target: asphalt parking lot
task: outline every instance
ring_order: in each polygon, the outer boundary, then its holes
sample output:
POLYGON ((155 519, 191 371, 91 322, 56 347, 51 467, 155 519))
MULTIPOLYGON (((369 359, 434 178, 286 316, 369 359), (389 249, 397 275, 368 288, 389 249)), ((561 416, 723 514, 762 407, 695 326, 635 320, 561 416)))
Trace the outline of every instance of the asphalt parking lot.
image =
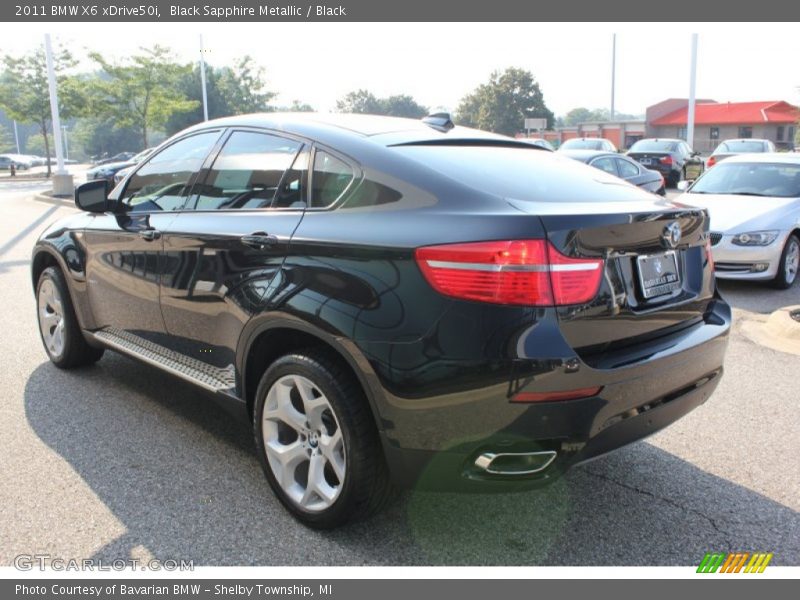
POLYGON ((741 323, 800 301, 800 284, 782 293, 764 286, 722 283, 720 288, 734 307, 736 319, 723 380, 712 398, 702 407, 658 435, 576 469, 549 489, 510 495, 458 495, 405 492, 387 512, 366 522, 322 534, 296 524, 273 496, 258 466, 249 432, 183 382, 110 352, 94 368, 63 372, 49 364, 38 337, 29 271, 30 250, 38 233, 47 223, 75 209, 33 200, 30 194, 45 187, 40 182, 4 181, 0 183, 0 273, 3 297, 0 421, 0 565, 10 565, 16 555, 46 553, 58 558, 146 558, 194 560, 196 565, 447 565, 480 564, 525 565, 693 565, 708 551, 773 551, 775 565, 800 565, 800 412, 797 407, 800 357, 760 347, 740 333, 741 323))

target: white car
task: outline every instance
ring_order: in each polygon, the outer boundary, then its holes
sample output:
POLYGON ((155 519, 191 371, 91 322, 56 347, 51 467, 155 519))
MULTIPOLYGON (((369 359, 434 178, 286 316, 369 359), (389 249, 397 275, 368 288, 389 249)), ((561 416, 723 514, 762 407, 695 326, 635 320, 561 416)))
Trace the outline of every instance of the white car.
POLYGON ((717 277, 721 279, 756 280, 770 280, 777 288, 788 289, 796 280, 800 263, 800 156, 793 153, 763 153, 732 156, 706 172, 693 183, 681 182, 678 188, 686 191, 676 201, 684 204, 706 208, 709 212, 712 252, 717 277))

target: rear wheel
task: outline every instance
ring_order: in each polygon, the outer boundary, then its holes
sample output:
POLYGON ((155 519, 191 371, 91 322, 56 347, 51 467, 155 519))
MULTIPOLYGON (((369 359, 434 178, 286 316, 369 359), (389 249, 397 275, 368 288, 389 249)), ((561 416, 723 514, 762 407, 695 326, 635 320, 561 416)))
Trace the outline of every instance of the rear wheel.
POLYGON ((65 279, 61 271, 55 267, 49 267, 42 272, 37 285, 37 313, 41 339, 49 358, 57 367, 66 369, 92 364, 102 357, 104 350, 89 346, 82 334, 74 310, 65 279))
POLYGON ((777 289, 789 289, 794 283, 800 269, 800 240, 795 234, 791 234, 787 240, 782 253, 778 271, 772 283, 777 289))
POLYGON ((391 497, 391 487, 376 428, 366 399, 357 381, 326 353, 313 349, 281 357, 263 375, 257 391, 254 418, 255 439, 263 469, 272 488, 285 507, 303 523, 316 528, 330 528, 365 517, 383 507, 391 497))

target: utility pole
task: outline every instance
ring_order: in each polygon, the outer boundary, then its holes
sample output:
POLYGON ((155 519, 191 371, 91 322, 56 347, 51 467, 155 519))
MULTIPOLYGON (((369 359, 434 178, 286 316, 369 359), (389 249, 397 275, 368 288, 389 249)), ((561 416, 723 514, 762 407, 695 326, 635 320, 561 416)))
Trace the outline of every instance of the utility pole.
POLYGON ((16 146, 17 154, 21 154, 18 132, 17 121, 15 120, 13 121, 14 129, 14 133, 16 146))
POLYGON ((610 118, 613 121, 615 117, 615 86, 616 64, 616 32, 612 36, 612 58, 611 81, 611 95, 610 118))
POLYGON ((65 159, 68 160, 69 158, 69 153, 68 136, 67 127, 65 124, 62 128, 63 135, 64 141, 64 151, 65 159))
POLYGON ((690 84, 688 109, 687 112, 687 143, 693 149, 695 122, 696 89, 697 48, 698 46, 698 33, 692 34, 691 49, 690 84))
POLYGON ((206 84, 206 75, 203 40, 202 33, 199 37, 200 43, 200 72, 201 76, 202 98, 203 107, 204 121, 208 121, 207 91, 206 84))

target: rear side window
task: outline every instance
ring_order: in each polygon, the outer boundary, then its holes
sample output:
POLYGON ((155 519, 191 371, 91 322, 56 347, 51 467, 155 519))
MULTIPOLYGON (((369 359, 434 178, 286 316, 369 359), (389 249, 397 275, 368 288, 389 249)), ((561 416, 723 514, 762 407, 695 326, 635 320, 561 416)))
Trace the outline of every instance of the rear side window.
POLYGON ((183 207, 189 192, 188 186, 191 180, 201 167, 220 135, 219 130, 190 136, 176 142, 150 158, 130 179, 124 190, 121 200, 128 205, 130 211, 175 210, 183 207))
POLYGON ((634 177, 640 174, 639 167, 631 162, 627 160, 620 158, 615 158, 619 173, 622 178, 627 178, 634 177))
POLYGON ((271 208, 285 174, 294 161, 302 146, 299 142, 264 133, 241 131, 236 131, 228 138, 203 183, 195 188, 195 210, 245 209, 271 208))
POLYGON ((311 207, 318 208, 330 206, 343 194, 353 180, 354 176, 353 169, 343 161, 323 150, 317 150, 315 154, 312 181, 311 207))
POLYGON ((613 160, 611 157, 602 157, 592 161, 591 166, 604 171, 608 173, 616 176, 618 173, 613 160))

